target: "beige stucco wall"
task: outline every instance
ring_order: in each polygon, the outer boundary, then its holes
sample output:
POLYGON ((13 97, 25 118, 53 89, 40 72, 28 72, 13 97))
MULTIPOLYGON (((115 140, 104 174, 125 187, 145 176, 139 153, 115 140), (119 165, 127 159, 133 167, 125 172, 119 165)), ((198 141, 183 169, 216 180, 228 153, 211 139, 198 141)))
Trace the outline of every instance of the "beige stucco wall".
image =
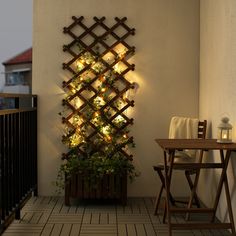
MULTIPOLYGON (((235 64, 236 58, 236 0, 201 0, 200 19, 200 33, 201 37, 200 58, 200 117, 204 117, 211 123, 210 136, 216 139, 217 127, 220 121, 220 119, 224 114, 229 116, 234 127, 233 137, 236 138, 236 68, 235 64)), ((211 205, 215 195, 217 183, 219 179, 220 171, 207 171, 202 176, 202 180, 199 187, 202 199, 207 205, 211 205)), ((235 153, 233 153, 232 158, 229 164, 228 173, 228 177, 234 212, 236 216, 236 190, 235 179, 236 173, 235 168, 236 164, 235 153)), ((218 215, 222 220, 226 220, 228 216, 228 210, 226 206, 226 202, 224 190, 220 200, 218 215)), ((219 157, 218 153, 215 153, 215 158, 219 157)))
MULTIPOLYGON (((71 23, 71 16, 78 16, 82 15, 87 18, 106 16, 108 23, 116 16, 123 17, 128 17, 128 24, 136 29, 136 34, 132 41, 136 49, 136 54, 133 59, 136 69, 133 76, 139 87, 135 95, 135 106, 132 114, 135 122, 132 131, 136 144, 134 156, 135 164, 140 170, 142 174, 133 184, 129 185, 128 194, 135 196, 154 196, 159 187, 160 183, 152 168, 154 164, 162 158, 162 153, 155 143, 153 138, 160 137, 167 137, 169 121, 172 115, 198 116, 199 50, 199 0, 149 0, 145 1, 139 0, 121 0, 117 1, 107 0, 100 1, 94 0, 34 0, 33 45, 33 92, 39 96, 39 109, 38 116, 39 126, 38 139, 39 195, 46 195, 54 194, 51 182, 55 180, 62 152, 64 148, 60 141, 63 132, 60 118, 58 114, 62 109, 61 102, 64 95, 61 84, 65 75, 61 65, 67 57, 62 51, 62 46, 68 39, 62 32, 63 27, 71 23)), ((174 182, 174 189, 177 194, 183 195, 182 182, 179 178, 175 177, 174 182)))

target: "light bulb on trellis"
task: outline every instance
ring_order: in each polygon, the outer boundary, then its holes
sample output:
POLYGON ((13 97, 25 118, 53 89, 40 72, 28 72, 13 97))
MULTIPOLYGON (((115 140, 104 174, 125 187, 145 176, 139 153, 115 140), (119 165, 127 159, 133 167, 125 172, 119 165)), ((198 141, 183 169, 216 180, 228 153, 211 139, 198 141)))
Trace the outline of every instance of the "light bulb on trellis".
POLYGON ((104 97, 98 96, 94 99, 94 103, 95 103, 97 107, 100 107, 106 104, 106 103, 103 98, 104 97))
POLYGON ((101 132, 105 135, 106 135, 110 134, 111 130, 111 128, 108 124, 107 126, 105 126, 101 128, 101 132))
POLYGON ((109 143, 112 139, 113 138, 109 135, 108 134, 105 138, 109 143))
POLYGON ((106 88, 104 86, 102 89, 101 87, 101 92, 103 92, 103 94, 106 90, 106 88))
POLYGON ((94 57, 90 54, 92 53, 86 52, 84 54, 84 60, 86 64, 92 64, 94 60, 94 57))
POLYGON ((72 147, 76 147, 81 141, 81 137, 79 135, 75 134, 73 134, 70 138, 70 146, 72 147))
POLYGON ((76 89, 74 88, 71 89, 72 94, 75 94, 76 93, 76 89))
POLYGON ((78 123, 80 121, 80 117, 78 116, 73 116, 73 123, 78 123))
POLYGON ((81 100, 78 98, 76 98, 74 99, 76 108, 79 108, 82 104, 81 100))
POLYGON ((119 62, 115 64, 113 68, 115 72, 120 73, 119 62))
POLYGON ((81 58, 80 61, 81 64, 84 64, 85 63, 85 59, 83 58, 81 58))
POLYGON ((96 111, 93 115, 93 119, 91 121, 92 123, 98 126, 101 124, 99 124, 100 122, 99 113, 97 112, 96 111))
POLYGON ((119 115, 113 120, 117 123, 121 123, 125 121, 126 120, 122 117, 124 116, 119 115))
POLYGON ((92 66, 92 68, 93 70, 98 73, 102 71, 103 67, 103 65, 101 63, 97 62, 92 66))
POLYGON ((73 94, 77 93, 76 92, 76 85, 73 83, 71 83, 68 87, 69 91, 73 94))
POLYGON ((118 53, 119 58, 122 59, 124 58, 127 51, 126 47, 123 51, 119 52, 118 53))
POLYGON ((79 60, 77 61, 76 62, 76 67, 78 71, 81 71, 84 67, 83 63, 81 63, 83 62, 79 60))

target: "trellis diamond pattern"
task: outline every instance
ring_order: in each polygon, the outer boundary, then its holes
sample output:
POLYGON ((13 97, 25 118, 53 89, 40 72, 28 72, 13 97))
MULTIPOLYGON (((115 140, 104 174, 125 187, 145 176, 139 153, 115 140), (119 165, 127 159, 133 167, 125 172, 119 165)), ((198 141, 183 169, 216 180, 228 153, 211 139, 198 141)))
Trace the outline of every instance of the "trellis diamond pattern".
MULTIPOLYGON (((62 101, 65 108, 65 114, 62 119, 67 128, 67 132, 63 137, 69 144, 69 146, 77 149, 78 153, 84 154, 84 145, 87 143, 95 143, 99 140, 104 146, 104 141, 108 145, 113 145, 113 151, 109 153, 110 157, 118 152, 132 160, 132 156, 126 146, 133 143, 133 137, 129 136, 126 129, 133 124, 133 119, 128 117, 127 112, 129 108, 134 106, 134 101, 128 97, 128 93, 130 89, 134 89, 134 83, 132 83, 125 77, 129 72, 134 70, 135 65, 128 62, 130 57, 134 54, 135 48, 127 43, 126 39, 135 34, 135 29, 129 27, 126 23, 127 17, 121 18, 115 17, 115 23, 111 26, 105 25, 105 17, 98 18, 94 17, 94 22, 88 27, 84 22, 84 16, 78 17, 72 16, 73 23, 64 28, 63 32, 69 36, 71 42, 63 46, 63 50, 69 56, 67 62, 63 64, 63 69, 69 72, 71 76, 63 81, 63 87, 69 95, 62 101)), ((104 151, 102 146, 100 151, 104 151)), ((68 153, 63 156, 68 156, 68 153)))

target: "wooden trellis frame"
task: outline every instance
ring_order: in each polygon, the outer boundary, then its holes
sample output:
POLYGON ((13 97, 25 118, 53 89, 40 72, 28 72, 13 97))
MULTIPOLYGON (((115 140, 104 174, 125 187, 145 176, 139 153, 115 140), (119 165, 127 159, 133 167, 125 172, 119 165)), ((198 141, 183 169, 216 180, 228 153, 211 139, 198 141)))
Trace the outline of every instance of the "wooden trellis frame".
MULTIPOLYGON (((102 154, 106 153, 104 144, 110 145, 114 145, 113 151, 110 152, 108 157, 110 158, 117 153, 124 156, 132 161, 132 157, 126 145, 133 143, 133 137, 128 135, 127 128, 133 124, 133 119, 128 117, 127 112, 129 108, 134 106, 134 101, 128 95, 129 91, 134 88, 134 83, 130 82, 126 77, 129 72, 134 70, 135 65, 129 63, 129 59, 135 53, 135 47, 131 46, 126 42, 127 38, 135 34, 135 29, 130 27, 126 24, 127 18, 121 18, 115 17, 115 23, 111 26, 105 24, 106 17, 97 18, 93 17, 94 22, 89 26, 85 25, 83 16, 78 17, 72 16, 73 23, 63 29, 63 32, 71 38, 71 42, 63 46, 63 50, 69 56, 67 62, 63 63, 63 69, 69 72, 69 78, 63 81, 63 86, 68 96, 63 100, 63 104, 66 108, 66 115, 61 119, 67 128, 67 134, 63 136, 64 141, 68 143, 70 147, 77 150, 79 155, 85 155, 85 145, 89 143, 93 145, 100 139, 100 144, 96 146, 102 154), (96 119, 100 119, 103 127, 96 122, 96 119), (109 129, 109 135, 101 128, 105 128, 109 129), (117 143, 112 139, 115 135, 117 143), (73 138, 76 142, 72 143, 73 138)), ((62 156, 66 159, 72 150, 62 156)))

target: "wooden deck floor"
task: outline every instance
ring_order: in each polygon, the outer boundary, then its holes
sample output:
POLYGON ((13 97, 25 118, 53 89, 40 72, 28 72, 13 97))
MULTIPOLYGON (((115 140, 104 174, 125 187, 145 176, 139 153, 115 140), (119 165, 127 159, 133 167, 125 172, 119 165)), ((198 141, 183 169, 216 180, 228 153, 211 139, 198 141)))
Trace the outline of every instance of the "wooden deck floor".
MULTIPOLYGON (((5 236, 77 236, 162 236, 167 235, 167 225, 161 223, 161 215, 157 216, 153 216, 153 210, 154 198, 129 198, 127 206, 124 207, 120 205, 108 204, 93 204, 77 203, 70 207, 66 207, 63 203, 63 198, 55 197, 32 197, 22 210, 21 220, 15 220, 2 235, 5 236)), ((213 230, 189 230, 187 231, 174 231, 173 235, 180 236, 227 236, 231 234, 223 230, 211 231, 213 230)), ((179 222, 184 220, 184 216, 173 216, 173 220, 179 222)))

